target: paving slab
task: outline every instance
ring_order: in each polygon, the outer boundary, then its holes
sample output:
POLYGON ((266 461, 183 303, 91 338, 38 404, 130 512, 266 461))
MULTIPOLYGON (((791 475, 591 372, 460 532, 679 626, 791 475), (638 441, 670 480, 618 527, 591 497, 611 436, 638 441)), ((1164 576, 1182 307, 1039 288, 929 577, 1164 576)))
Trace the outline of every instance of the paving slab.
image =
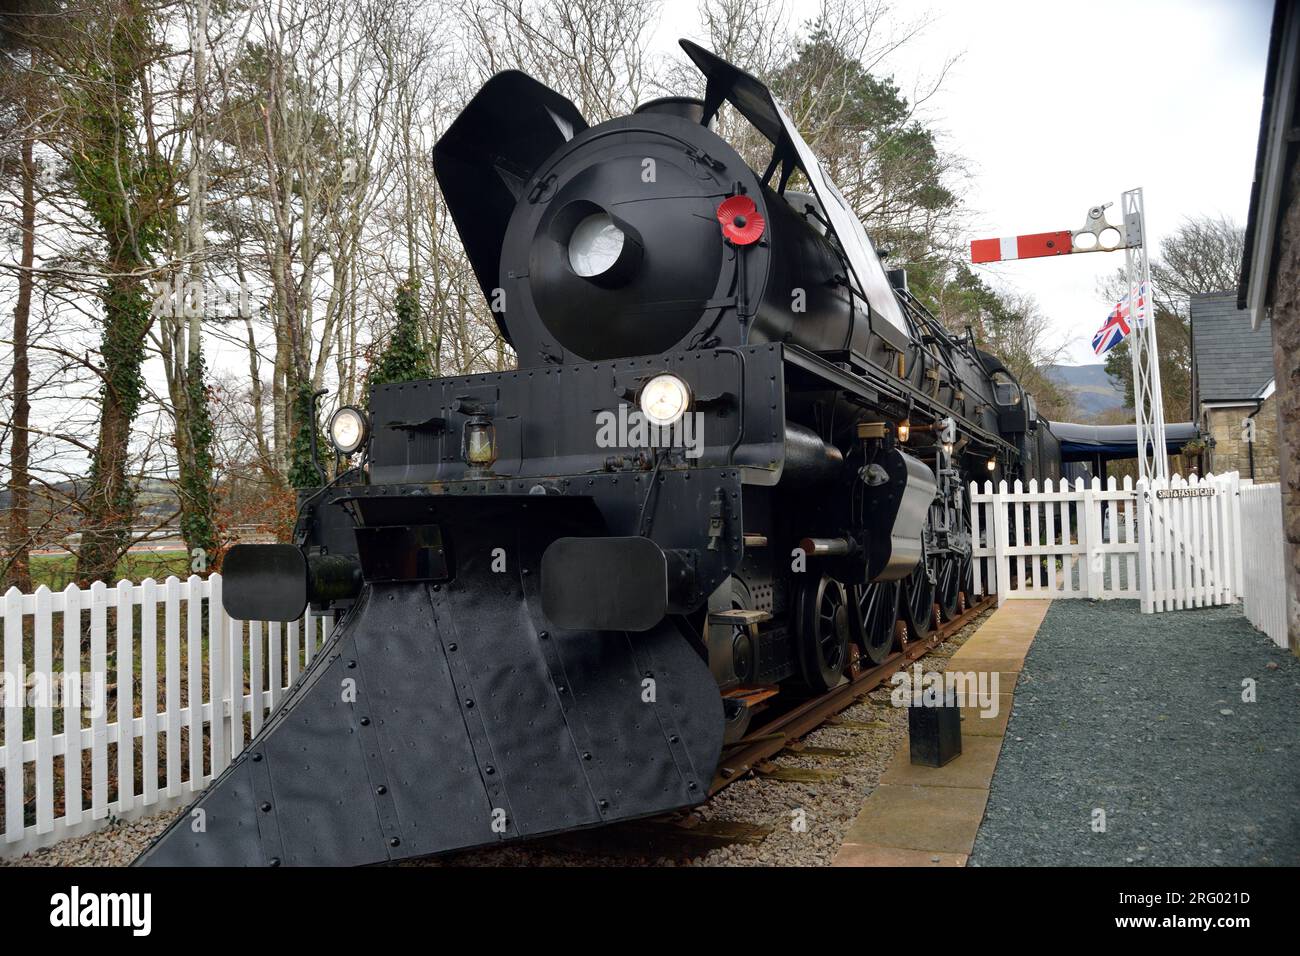
POLYGON ((911 763, 909 746, 905 737, 905 746, 896 752, 893 760, 881 778, 881 783, 942 787, 977 788, 987 789, 992 778, 1002 741, 1000 736, 963 736, 961 754, 942 767, 931 767, 911 763))
POLYGON ((985 789, 882 784, 869 797, 846 837, 845 843, 866 844, 936 852, 970 854, 989 793, 985 789))
POLYGON ((1024 657, 991 652, 986 654, 978 652, 963 657, 954 656, 951 660, 950 667, 960 670, 991 671, 1018 673, 1023 667, 1024 657))
POLYGON ((1013 693, 999 693, 996 698, 996 713, 987 716, 979 706, 967 706, 961 708, 961 728, 963 736, 985 736, 1002 737, 1005 733, 1013 705, 1013 693))
POLYGON ((968 857, 966 853, 942 853, 924 850, 846 843, 831 865, 839 867, 965 867, 968 857))
POLYGON ((1022 628, 1018 628, 1016 633, 1012 633, 993 635, 987 635, 978 640, 969 641, 956 651, 954 656, 974 653, 993 648, 1000 649, 1007 653, 1012 654, 1018 653, 1023 655, 1033 641, 1034 632, 1027 624, 1022 628))
POLYGON ((864 804, 833 863, 838 866, 964 866, 973 847, 986 806, 1014 699, 1013 695, 1027 652, 1051 602, 1047 601, 1006 601, 951 658, 947 670, 990 674, 985 691, 997 694, 997 714, 985 718, 977 706, 962 708, 963 724, 962 754, 941 768, 912 765, 906 736, 877 787, 864 804))

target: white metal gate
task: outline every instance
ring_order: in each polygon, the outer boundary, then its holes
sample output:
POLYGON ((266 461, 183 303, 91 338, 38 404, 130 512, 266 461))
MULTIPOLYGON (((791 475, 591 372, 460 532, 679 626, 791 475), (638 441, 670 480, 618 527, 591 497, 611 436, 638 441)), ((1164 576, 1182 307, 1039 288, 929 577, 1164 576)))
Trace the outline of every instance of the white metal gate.
POLYGON ((1234 603, 1242 594, 1242 554, 1239 475, 1234 472, 1227 475, 1183 478, 1176 475, 1168 480, 1138 481, 1139 541, 1142 612, 1147 613, 1234 603))

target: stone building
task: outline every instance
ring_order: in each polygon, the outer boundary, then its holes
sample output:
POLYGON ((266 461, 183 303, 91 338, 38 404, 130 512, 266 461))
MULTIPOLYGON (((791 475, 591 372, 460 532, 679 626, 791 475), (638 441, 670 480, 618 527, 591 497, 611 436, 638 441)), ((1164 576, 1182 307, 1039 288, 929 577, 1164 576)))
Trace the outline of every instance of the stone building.
POLYGON ((1237 291, 1196 295, 1190 301, 1192 352, 1192 409, 1202 433, 1209 439, 1200 456, 1200 472, 1220 474, 1233 471, 1259 482, 1276 482, 1279 478, 1277 423, 1271 326, 1266 318, 1253 329, 1249 310, 1237 308, 1237 291))
POLYGON ((1276 0, 1264 84, 1260 128, 1237 305, 1249 310, 1257 322, 1272 321, 1276 391, 1270 400, 1276 407, 1280 453, 1281 515, 1286 557, 1286 613, 1290 646, 1300 656, 1300 359, 1300 137, 1295 134, 1300 125, 1300 1, 1276 0))

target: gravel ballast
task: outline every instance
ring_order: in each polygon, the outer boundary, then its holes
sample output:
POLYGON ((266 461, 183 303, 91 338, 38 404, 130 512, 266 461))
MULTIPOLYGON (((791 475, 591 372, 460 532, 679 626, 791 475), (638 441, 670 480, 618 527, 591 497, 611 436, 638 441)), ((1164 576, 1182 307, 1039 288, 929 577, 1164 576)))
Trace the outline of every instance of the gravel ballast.
POLYGON ((1141 616, 1136 601, 1054 601, 1030 650, 1016 688, 1014 706, 970 865, 1294 865, 1300 862, 1300 661, 1253 628, 1235 606, 1141 616), (1253 681, 1254 703, 1242 700, 1253 681))

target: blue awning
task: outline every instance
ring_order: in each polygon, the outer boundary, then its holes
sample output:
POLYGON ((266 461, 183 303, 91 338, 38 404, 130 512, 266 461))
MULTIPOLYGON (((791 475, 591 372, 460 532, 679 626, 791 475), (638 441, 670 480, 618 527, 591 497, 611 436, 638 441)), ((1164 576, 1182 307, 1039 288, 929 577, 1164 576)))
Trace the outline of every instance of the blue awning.
MULTIPOLYGON (((1088 461, 1100 456, 1104 458, 1137 458, 1136 425, 1097 425, 1063 422, 1050 422, 1049 427, 1060 442, 1062 461, 1088 461)), ((1165 426, 1167 454, 1177 454, 1184 445, 1198 436, 1197 426, 1194 422, 1171 423, 1165 426)))

